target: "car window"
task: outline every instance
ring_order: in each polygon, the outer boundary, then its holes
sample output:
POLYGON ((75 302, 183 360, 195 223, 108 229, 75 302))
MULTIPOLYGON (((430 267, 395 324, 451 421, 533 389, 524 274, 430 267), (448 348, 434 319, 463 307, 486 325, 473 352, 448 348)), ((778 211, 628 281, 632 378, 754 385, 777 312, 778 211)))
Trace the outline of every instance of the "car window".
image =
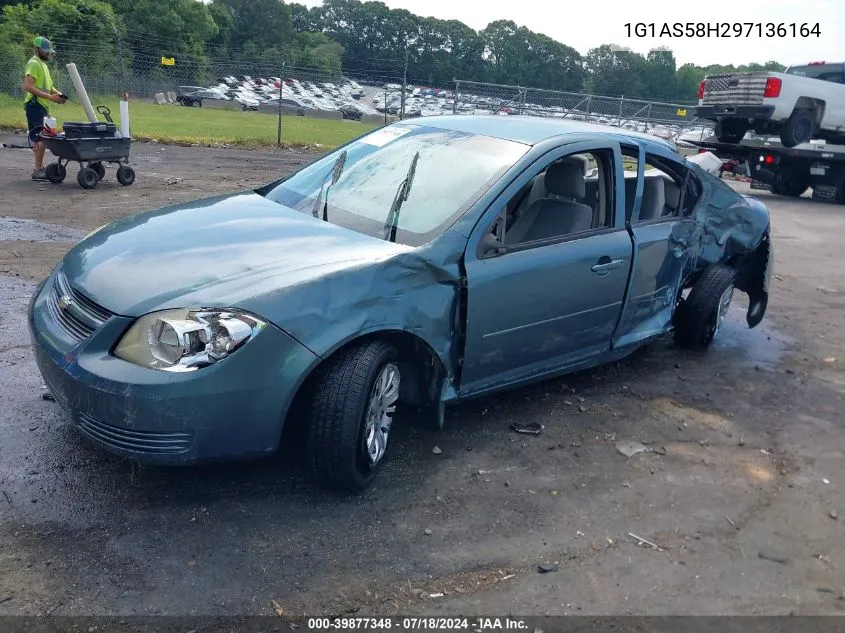
POLYGON ((531 148, 527 145, 512 141, 425 125, 402 124, 381 128, 353 142, 300 171, 264 193, 269 199, 304 213, 311 214, 322 191, 327 199, 327 214, 329 222, 375 237, 383 237, 385 223, 401 183, 406 179, 415 156, 419 153, 409 195, 403 204, 397 222, 396 242, 414 246, 425 243, 441 234, 531 148), (346 158, 340 178, 333 186, 325 187, 341 151, 346 151, 346 158))
POLYGON ((566 155, 538 169, 522 189, 508 201, 502 214, 491 227, 485 239, 485 247, 496 244, 506 249, 530 245, 542 246, 550 241, 573 237, 590 231, 613 226, 613 164, 611 151, 597 151, 566 155))
POLYGON ((845 83, 845 69, 842 64, 824 64, 820 63, 801 66, 790 67, 786 72, 788 74, 817 79, 830 82, 839 83, 845 83))
POLYGON ((625 163, 625 173, 626 217, 633 223, 639 223, 688 216, 694 208, 701 191, 700 184, 690 170, 678 162, 648 153, 641 159, 638 152, 630 148, 623 148, 623 155, 625 163), (636 186, 636 168, 639 160, 644 160, 643 186, 641 203, 638 210, 633 209, 636 186))

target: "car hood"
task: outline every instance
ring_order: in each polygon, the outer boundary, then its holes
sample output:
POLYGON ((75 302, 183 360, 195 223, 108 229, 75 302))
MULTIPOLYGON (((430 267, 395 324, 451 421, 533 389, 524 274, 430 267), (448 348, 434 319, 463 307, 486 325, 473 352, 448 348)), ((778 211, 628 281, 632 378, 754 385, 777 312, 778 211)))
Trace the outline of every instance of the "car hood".
POLYGON ((119 220, 102 228, 75 246, 63 259, 62 270, 74 287, 92 300, 116 314, 134 317, 157 310, 178 307, 234 307, 240 302, 267 292, 305 283, 347 267, 355 267, 383 260, 411 248, 357 233, 298 212, 251 192, 217 197, 183 204, 119 220))

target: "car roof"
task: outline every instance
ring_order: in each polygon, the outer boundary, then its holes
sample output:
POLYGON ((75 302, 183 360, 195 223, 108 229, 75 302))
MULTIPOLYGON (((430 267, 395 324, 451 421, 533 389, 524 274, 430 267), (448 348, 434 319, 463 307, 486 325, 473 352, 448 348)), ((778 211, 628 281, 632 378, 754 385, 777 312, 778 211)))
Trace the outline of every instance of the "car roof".
MULTIPOLYGON (((674 152, 671 145, 662 139, 651 135, 616 127, 563 119, 514 115, 499 116, 493 115, 441 115, 426 118, 423 125, 504 139, 530 145, 534 145, 551 137, 570 134, 598 134, 610 136, 619 141, 631 140, 644 141, 674 152)), ((420 125, 418 118, 395 124, 401 126, 420 125)))

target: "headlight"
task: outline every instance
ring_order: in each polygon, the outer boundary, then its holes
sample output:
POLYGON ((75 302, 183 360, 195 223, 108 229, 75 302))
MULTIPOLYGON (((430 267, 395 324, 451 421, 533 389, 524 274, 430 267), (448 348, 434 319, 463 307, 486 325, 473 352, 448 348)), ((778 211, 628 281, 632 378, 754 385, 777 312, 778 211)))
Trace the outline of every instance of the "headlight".
POLYGON ((171 371, 191 371, 214 363, 226 357, 244 345, 264 327, 265 323, 254 316, 235 310, 178 309, 152 313, 139 318, 121 339, 114 351, 115 356, 138 365, 155 369, 171 371))

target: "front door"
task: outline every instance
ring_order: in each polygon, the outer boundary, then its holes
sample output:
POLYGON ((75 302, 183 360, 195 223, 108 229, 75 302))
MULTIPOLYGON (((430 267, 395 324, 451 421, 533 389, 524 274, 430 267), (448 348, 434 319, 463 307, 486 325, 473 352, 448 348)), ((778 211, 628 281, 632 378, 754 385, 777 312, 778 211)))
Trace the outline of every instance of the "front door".
POLYGON ((618 146, 579 144, 553 154, 517 179, 478 225, 465 257, 467 280, 467 318, 465 351, 459 391, 462 397, 555 372, 608 351, 619 318, 627 284, 632 255, 631 239, 625 228, 623 202, 617 192, 622 173, 618 146))

